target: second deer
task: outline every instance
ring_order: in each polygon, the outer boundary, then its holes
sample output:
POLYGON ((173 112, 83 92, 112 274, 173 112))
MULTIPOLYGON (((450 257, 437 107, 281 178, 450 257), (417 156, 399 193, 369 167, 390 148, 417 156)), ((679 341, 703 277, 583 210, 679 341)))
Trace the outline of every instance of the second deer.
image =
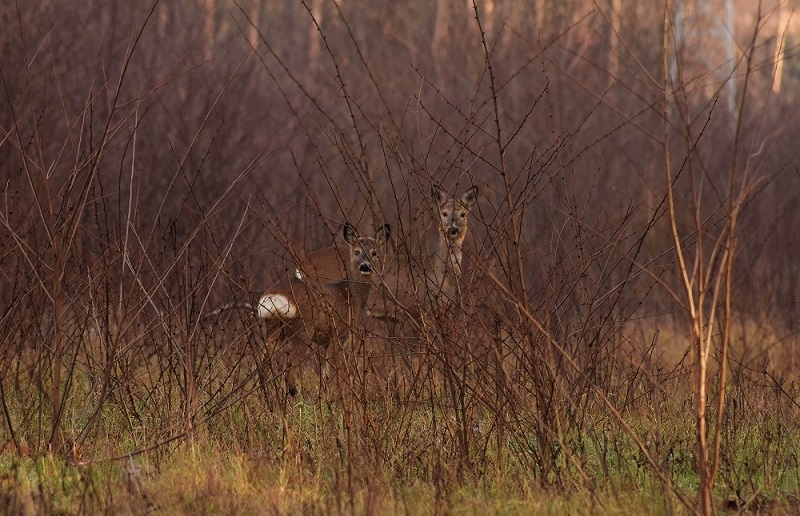
POLYGON ((409 256, 385 277, 383 289, 374 293, 368 305, 368 313, 374 317, 394 319, 402 317, 403 312, 419 313, 420 310, 442 312, 456 300, 458 281, 462 275, 463 245, 467 234, 470 210, 477 201, 478 187, 473 186, 460 196, 451 195, 442 190, 437 184, 431 188, 431 197, 436 207, 438 236, 435 250, 432 254, 418 258, 409 256))
POLYGON ((432 196, 438 207, 439 223, 438 227, 439 233, 436 252, 429 260, 431 272, 427 277, 429 293, 433 296, 433 300, 440 308, 452 302, 456 293, 457 283, 462 274, 463 244, 467 233, 470 210, 477 200, 478 192, 478 187, 474 186, 467 190, 460 198, 448 195, 435 185, 432 188, 432 196))

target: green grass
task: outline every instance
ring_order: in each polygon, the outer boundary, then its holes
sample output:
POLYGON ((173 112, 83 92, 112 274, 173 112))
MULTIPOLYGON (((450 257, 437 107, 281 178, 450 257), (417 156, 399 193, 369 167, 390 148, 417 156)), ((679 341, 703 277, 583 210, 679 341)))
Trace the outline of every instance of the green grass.
MULTIPOLYGON (((218 382, 213 389, 201 389, 199 403, 204 410, 187 433, 181 388, 145 381, 145 370, 158 364, 140 363, 128 393, 121 387, 108 397, 77 458, 69 461, 48 450, 50 418, 46 401, 32 407, 40 398, 37 384, 21 380, 7 402, 16 437, 32 450, 32 456, 20 456, 8 445, 0 456, 0 504, 17 513, 70 513, 103 512, 138 514, 153 510, 162 514, 210 513, 219 514, 308 513, 505 514, 659 514, 688 512, 652 470, 633 440, 598 400, 588 396, 577 413, 574 402, 554 396, 560 424, 541 418, 535 400, 518 391, 514 411, 497 414, 481 401, 481 393, 469 392, 459 404, 442 384, 415 399, 398 400, 374 387, 346 389, 321 384, 312 368, 304 373, 301 396, 287 400, 279 394, 281 382, 259 389, 255 379, 239 392, 236 382, 218 382), (219 400, 232 391, 240 393, 226 409, 217 411, 219 400), (498 430, 499 417, 506 417, 502 434, 498 430), (176 434, 182 437, 157 446, 176 434)), ((795 505, 800 488, 800 432, 790 400, 733 384, 729 397, 737 402, 726 414, 722 435, 722 461, 715 491, 718 510, 744 505, 761 512, 785 513, 795 505)), ((675 388, 663 399, 636 390, 621 413, 679 492, 692 501, 699 482, 694 466, 694 429, 689 388, 675 388)), ((75 440, 90 417, 98 398, 88 375, 75 374, 61 427, 64 441, 75 440)))
MULTIPOLYGON (((669 505, 682 510, 640 458, 634 444, 600 413, 593 413, 601 430, 566 436, 565 441, 581 464, 582 473, 562 453, 557 455, 557 471, 543 477, 519 452, 520 432, 510 439, 499 457, 494 436, 473 435, 469 466, 460 467, 446 431, 433 432, 434 420, 444 428, 447 415, 441 404, 432 411, 423 404, 412 411, 375 402, 367 405, 365 414, 346 414, 347 403, 307 400, 291 403, 283 414, 254 410, 258 401, 247 399, 218 415, 185 439, 129 458, 108 460, 148 441, 146 436, 133 437, 112 404, 103 411, 101 424, 86 445, 82 463, 71 463, 46 452, 34 458, 18 456, 8 448, 0 461, 0 499, 16 512, 74 513, 79 512, 141 513, 153 509, 165 514, 201 513, 238 514, 332 512, 423 514, 445 512, 456 514, 492 513, 505 514, 624 514, 628 513, 665 514, 669 505), (369 427, 357 427, 356 421, 366 421, 369 427), (351 429, 345 428, 344 419, 351 419, 351 429)), ((775 422, 753 420, 733 431, 718 482, 717 497, 720 504, 745 500, 762 510, 779 512, 790 507, 798 490, 797 447, 800 437, 797 428, 777 427, 775 422)), ((673 448, 662 456, 675 484, 691 498, 698 481, 691 464, 691 430, 676 411, 659 422, 645 415, 628 417, 644 436, 657 425, 673 448)), ((72 410, 67 428, 78 427, 85 415, 72 410)), ((476 421, 489 428, 489 414, 476 414, 476 421)), ((531 434, 527 446, 540 446, 531 434)), ((25 436, 31 429, 16 429, 25 436)))

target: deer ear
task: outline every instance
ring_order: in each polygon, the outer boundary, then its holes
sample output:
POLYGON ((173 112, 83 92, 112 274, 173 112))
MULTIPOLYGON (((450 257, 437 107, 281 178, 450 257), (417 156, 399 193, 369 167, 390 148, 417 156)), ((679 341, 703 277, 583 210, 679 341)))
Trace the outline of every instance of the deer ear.
POLYGON ((441 205, 445 199, 445 195, 439 185, 434 184, 431 188, 431 195, 438 205, 441 205))
POLYGON ((475 204, 478 194, 478 186, 473 186, 463 194, 461 198, 461 202, 468 208, 475 204))
POLYGON ((376 232, 375 236, 376 244, 379 246, 383 245, 389 238, 391 233, 391 228, 389 224, 385 224, 376 232))
POLYGON ((354 227, 347 222, 345 223, 342 230, 343 236, 345 240, 348 244, 352 246, 357 245, 358 241, 358 234, 354 227))

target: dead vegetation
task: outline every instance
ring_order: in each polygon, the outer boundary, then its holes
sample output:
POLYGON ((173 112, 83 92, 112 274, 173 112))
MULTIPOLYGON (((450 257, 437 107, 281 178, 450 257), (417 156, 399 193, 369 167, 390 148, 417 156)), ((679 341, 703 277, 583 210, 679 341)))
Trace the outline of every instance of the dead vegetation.
POLYGON ((799 487, 797 307, 799 262, 795 97, 798 90, 793 3, 669 1, 653 5, 576 1, 370 2, 179 1, 76 4, 39 0, 0 6, 2 99, 0 114, 0 390, 3 418, 0 459, 0 502, 21 512, 164 511, 292 512, 621 511, 646 504, 658 512, 777 511, 795 504, 799 487), (288 348, 246 309, 204 316, 293 274, 313 250, 333 245, 346 219, 370 235, 386 221, 394 228, 383 270, 382 312, 374 305, 354 323, 334 358, 316 345, 288 348), (470 230, 455 248, 438 236, 444 196, 434 203, 438 187, 465 202, 470 230), (301 356, 302 389, 295 399, 282 386, 286 352, 301 356))

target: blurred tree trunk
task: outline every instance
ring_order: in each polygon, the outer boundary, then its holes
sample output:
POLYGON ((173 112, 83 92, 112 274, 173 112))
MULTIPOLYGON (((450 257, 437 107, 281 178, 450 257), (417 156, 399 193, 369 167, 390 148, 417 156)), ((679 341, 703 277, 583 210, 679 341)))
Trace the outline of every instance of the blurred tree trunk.
POLYGON ((785 35, 788 30, 788 26, 790 13, 781 1, 776 7, 777 11, 777 20, 775 38, 774 61, 774 78, 772 86, 773 92, 780 93, 782 81, 783 69, 784 68, 783 51, 785 43, 785 35))
POLYGON ((609 0, 609 24, 610 22, 609 39, 608 72, 609 76, 609 86, 613 85, 613 83, 617 81, 619 72, 619 43, 620 23, 620 4, 621 0, 609 0))
POLYGON ((726 107, 729 115, 735 126, 736 123, 736 114, 735 110, 736 100, 736 89, 735 70, 737 65, 736 57, 735 25, 733 0, 724 0, 724 7, 725 25, 728 31, 729 35, 725 43, 726 61, 728 64, 728 78, 726 84, 726 107))
POLYGON ((669 77, 674 85, 677 81, 677 60, 684 45, 685 34, 684 15, 684 5, 683 0, 675 0, 673 7, 673 13, 672 17, 673 27, 673 52, 668 53, 669 65, 669 77))
POLYGON ((444 49, 449 31, 449 21, 450 19, 448 5, 451 0, 437 0, 435 10, 436 8, 435 20, 431 45, 431 53, 433 57, 433 63, 436 74, 437 80, 441 82, 442 78, 442 68, 441 64, 447 53, 444 49))
MULTIPOLYGON (((489 41, 493 39, 496 23, 496 17, 495 4, 494 0, 485 0, 478 3, 478 6, 483 8, 481 13, 482 17, 481 21, 485 29, 486 36, 489 41)), ((467 0, 468 6, 470 9, 472 0, 467 0)))
POLYGON ((156 26, 157 26, 157 33, 159 40, 165 39, 167 32, 167 28, 169 21, 169 6, 166 4, 160 4, 159 7, 156 26))
POLYGON ((319 34, 318 27, 321 28, 323 23, 324 4, 324 0, 312 0, 309 8, 315 23, 310 24, 309 31, 308 69, 310 76, 314 76, 319 69, 319 65, 321 45, 321 35, 319 34))
POLYGON ((259 31, 261 7, 261 0, 252 0, 251 7, 249 14, 251 24, 248 33, 248 40, 252 46, 258 42, 259 36, 259 31))
POLYGON ((452 102, 457 99, 450 94, 460 95, 464 93, 464 89, 460 87, 469 75, 469 60, 467 56, 467 49, 470 44, 475 42, 479 35, 475 32, 471 32, 477 27, 473 24, 475 16, 475 12, 472 6, 472 0, 437 0, 435 6, 435 21, 432 34, 431 45, 431 54, 437 82, 452 102))
POLYGON ((535 34, 539 35, 542 33, 544 26, 545 7, 542 5, 544 0, 540 0, 537 2, 535 2, 534 9, 534 24, 535 34))
POLYGON ((205 0, 205 7, 204 5, 205 12, 203 33, 204 37, 204 58, 209 61, 213 56, 213 44, 215 32, 215 14, 216 0, 205 0))

